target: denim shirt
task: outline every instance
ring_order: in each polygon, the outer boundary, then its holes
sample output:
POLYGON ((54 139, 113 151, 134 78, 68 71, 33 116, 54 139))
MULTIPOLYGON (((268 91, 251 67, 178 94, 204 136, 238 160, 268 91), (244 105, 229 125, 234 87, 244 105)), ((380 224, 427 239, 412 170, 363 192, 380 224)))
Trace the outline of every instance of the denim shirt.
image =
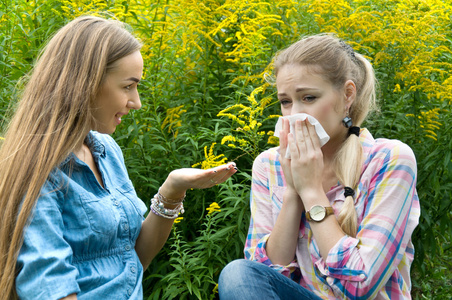
POLYGON ((24 241, 17 260, 16 290, 20 299, 58 299, 77 292, 77 299, 143 299, 142 284, 143 269, 135 250, 135 243, 140 231, 146 209, 144 203, 138 198, 127 173, 121 149, 109 135, 90 132, 85 141, 90 149, 102 177, 104 188, 100 185, 91 169, 72 153, 62 164, 51 173, 42 190, 24 233, 24 241))

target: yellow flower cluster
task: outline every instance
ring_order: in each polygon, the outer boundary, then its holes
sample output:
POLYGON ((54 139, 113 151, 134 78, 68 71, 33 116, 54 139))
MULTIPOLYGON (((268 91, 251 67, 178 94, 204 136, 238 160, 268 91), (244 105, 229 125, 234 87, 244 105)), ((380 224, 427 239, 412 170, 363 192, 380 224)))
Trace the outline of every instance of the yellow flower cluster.
MULTIPOLYGON (((440 112, 440 108, 434 108, 434 109, 427 111, 421 111, 421 114, 417 116, 420 121, 420 127, 423 128, 424 132, 426 133, 426 137, 430 138, 436 141, 437 141, 437 135, 436 131, 439 130, 442 125, 438 120, 439 118, 438 116, 440 112)), ((416 116, 412 114, 407 114, 407 117, 417 117, 416 116)))
POLYGON ((205 209, 207 210, 209 215, 215 212, 219 212, 221 211, 220 207, 217 202, 212 202, 214 203, 211 203, 209 207, 205 209))
POLYGON ((208 169, 221 165, 225 164, 227 162, 227 158, 223 154, 217 155, 214 154, 214 148, 216 144, 217 143, 212 143, 208 152, 207 151, 207 146, 204 147, 205 159, 205 160, 199 163, 192 165, 192 167, 196 167, 200 165, 202 169, 208 169))
MULTIPOLYGON (((450 58, 452 52, 447 38, 450 34, 450 21, 452 14, 452 2, 436 0, 388 1, 383 5, 375 5, 370 2, 362 0, 349 1, 341 0, 324 1, 320 0, 311 0, 309 5, 308 12, 314 15, 320 30, 324 32, 334 32, 352 45, 355 50, 363 54, 373 62, 374 66, 384 65, 393 67, 396 75, 394 79, 397 83, 393 92, 401 92, 402 85, 408 93, 417 91, 427 96, 429 101, 439 103, 445 100, 452 104, 452 65, 450 58)), ((437 124, 429 129, 429 137, 436 137, 435 131, 441 129, 437 124)), ((418 117, 425 120, 424 116, 418 117)))
MULTIPOLYGON (((257 120, 263 119, 263 110, 270 105, 272 101, 272 96, 264 96, 260 101, 256 101, 256 95, 260 93, 263 94, 268 86, 267 83, 254 89, 247 98, 248 106, 244 104, 235 104, 219 112, 217 116, 223 116, 228 118, 240 125, 233 131, 237 134, 241 136, 241 138, 230 135, 223 137, 221 144, 225 144, 232 148, 239 148, 246 152, 253 152, 256 150, 257 144, 261 137, 269 133, 259 130, 262 125, 263 124, 257 120)), ((266 119, 273 118, 278 116, 271 115, 266 119)))
POLYGON ((61 8, 63 12, 55 12, 61 14, 66 17, 71 19, 83 15, 87 14, 101 16, 108 16, 113 17, 119 20, 126 21, 127 17, 131 17, 132 15, 128 9, 127 5, 115 5, 104 0, 63 0, 61 8))
POLYGON ((162 131, 167 125, 168 127, 168 133, 173 132, 174 137, 176 138, 178 134, 178 128, 182 126, 181 117, 181 115, 187 110, 183 109, 185 105, 181 105, 176 107, 167 109, 165 118, 161 125, 161 126, 162 131))

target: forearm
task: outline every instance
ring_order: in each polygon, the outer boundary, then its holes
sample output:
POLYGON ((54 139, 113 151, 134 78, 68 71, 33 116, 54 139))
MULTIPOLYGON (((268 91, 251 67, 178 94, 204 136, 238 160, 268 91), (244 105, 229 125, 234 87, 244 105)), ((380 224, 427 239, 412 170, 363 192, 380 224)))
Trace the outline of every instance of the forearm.
POLYGON ((301 219, 301 215, 304 210, 303 204, 297 194, 287 189, 284 194, 282 207, 266 245, 266 249, 267 255, 273 264, 287 265, 294 260, 298 240, 299 228, 301 219))
MULTIPOLYGON (((172 219, 168 219, 150 212, 145 220, 142 224, 142 227, 138 238, 136 242, 135 249, 145 270, 148 267, 152 260, 162 248, 166 242, 171 231, 174 220, 172 219)), ((172 199, 182 199, 185 194, 185 190, 175 187, 168 179, 161 187, 159 192, 166 197, 172 199)), ((172 209, 177 205, 165 205, 166 208, 172 209)))
MULTIPOLYGON (((322 256, 325 261, 330 251, 342 237, 346 236, 345 235, 340 226, 334 214, 328 216, 321 222, 310 221, 310 226, 312 233, 315 238, 321 256, 322 256)), ((304 193, 302 197, 306 210, 310 210, 312 206, 316 205, 320 205, 325 207, 332 206, 322 189, 318 191, 312 191, 309 193, 304 193)))
POLYGON ((143 270, 147 268, 153 259, 162 248, 166 242, 171 231, 174 220, 170 219, 166 219, 162 217, 158 216, 151 212, 150 212, 145 220, 142 224, 142 227, 138 238, 136 242, 135 249, 140 260, 143 266, 143 270))

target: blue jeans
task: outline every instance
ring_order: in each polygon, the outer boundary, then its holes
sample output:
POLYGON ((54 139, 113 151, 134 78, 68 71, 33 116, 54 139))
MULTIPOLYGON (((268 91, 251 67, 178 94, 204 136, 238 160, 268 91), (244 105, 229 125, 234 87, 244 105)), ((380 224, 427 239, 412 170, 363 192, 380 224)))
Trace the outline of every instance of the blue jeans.
POLYGON ((321 299, 313 293, 292 280, 288 278, 269 267, 261 263, 243 259, 239 259, 231 262, 223 269, 220 275, 218 291, 221 300, 238 300, 242 299, 251 300, 286 299, 290 300, 297 299, 311 299, 316 300, 321 299))

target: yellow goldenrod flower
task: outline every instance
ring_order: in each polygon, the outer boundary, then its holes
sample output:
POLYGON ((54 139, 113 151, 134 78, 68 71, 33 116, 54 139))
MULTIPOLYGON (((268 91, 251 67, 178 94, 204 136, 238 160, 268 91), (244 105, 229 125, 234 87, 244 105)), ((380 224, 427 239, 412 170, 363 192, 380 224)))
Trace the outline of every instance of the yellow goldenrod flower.
POLYGON ((166 115, 167 113, 167 115, 161 125, 162 130, 163 129, 167 126, 168 126, 168 133, 174 132, 173 133, 175 138, 178 134, 178 130, 177 128, 182 126, 182 123, 180 119, 182 114, 186 112, 186 111, 187 110, 183 109, 184 105, 180 105, 180 106, 172 108, 167 109, 166 115))
POLYGON ((214 152, 214 148, 216 144, 217 143, 212 143, 208 152, 207 151, 207 146, 204 147, 205 160, 199 163, 192 165, 192 167, 195 167, 201 165, 202 170, 203 169, 209 169, 226 163, 228 159, 223 155, 225 154, 215 155, 214 152))
POLYGON ((212 203, 211 203, 209 207, 205 209, 207 210, 209 215, 215 212, 219 212, 221 211, 220 209, 220 205, 219 207, 218 203, 214 202, 212 203))
POLYGON ((271 145, 274 145, 278 146, 279 144, 279 138, 275 136, 269 136, 267 143, 271 145))

